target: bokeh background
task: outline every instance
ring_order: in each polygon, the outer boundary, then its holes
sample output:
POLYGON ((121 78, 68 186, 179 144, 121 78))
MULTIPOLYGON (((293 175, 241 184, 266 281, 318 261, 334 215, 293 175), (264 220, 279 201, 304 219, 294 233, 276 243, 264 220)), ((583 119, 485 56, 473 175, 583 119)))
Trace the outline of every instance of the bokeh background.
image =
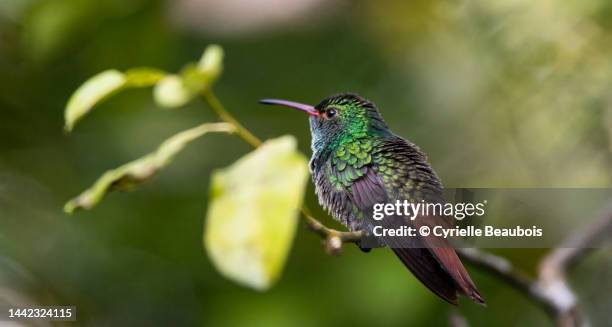
MULTIPOLYGON (((97 209, 70 217, 62 213, 63 203, 90 185, 101 172, 150 152, 159 142, 178 131, 217 118, 199 101, 179 110, 161 110, 153 103, 150 90, 127 91, 102 104, 68 136, 62 132, 64 106, 72 91, 91 75, 106 69, 152 66, 175 72, 186 62, 197 60, 206 45, 217 42, 226 49, 225 71, 215 89, 227 108, 260 137, 269 138, 289 133, 296 135, 304 152, 310 153, 307 120, 296 112, 259 106, 255 102, 261 97, 280 97, 313 104, 329 94, 351 90, 375 101, 393 130, 423 147, 447 187, 609 187, 612 183, 612 4, 607 0, 538 1, 516 0, 396 1, 250 0, 1 0, 0 5, 0 300, 49 305, 73 304, 78 307, 78 326, 264 326, 447 325, 451 308, 424 289, 387 250, 365 254, 350 245, 339 258, 324 254, 318 237, 301 226, 282 279, 271 291, 262 294, 236 285, 217 274, 201 247, 210 171, 227 165, 251 149, 238 139, 220 135, 208 136, 188 147, 170 168, 135 192, 111 195, 97 209)), ((472 274, 489 304, 486 309, 465 302, 458 308, 473 326, 550 326, 548 316, 514 290, 472 267, 472 274)), ((609 248, 596 251, 571 272, 570 279, 593 326, 611 326, 612 255, 609 248)), ((525 270, 533 271, 543 249, 498 250, 525 270)), ((318 207, 310 184, 306 203, 312 208, 318 207)), ((317 208, 315 214, 330 225, 334 222, 317 208)))

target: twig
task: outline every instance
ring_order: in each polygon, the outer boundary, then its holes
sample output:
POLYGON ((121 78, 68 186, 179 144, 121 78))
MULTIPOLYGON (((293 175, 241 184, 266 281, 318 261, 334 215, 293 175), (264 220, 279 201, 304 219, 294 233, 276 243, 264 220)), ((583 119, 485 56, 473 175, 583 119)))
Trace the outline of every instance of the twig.
POLYGON ((457 248, 456 250, 459 256, 466 262, 468 262, 480 269, 504 281, 511 286, 524 294, 528 297, 544 307, 549 312, 554 311, 547 297, 539 291, 539 289, 534 287, 534 280, 525 273, 517 268, 513 266, 511 262, 504 258, 475 248, 457 248))
POLYGON ((576 263, 577 260, 584 256, 598 244, 606 239, 612 232, 612 204, 601 213, 596 222, 590 225, 581 233, 575 234, 567 239, 562 243, 553 251, 548 254, 542 261, 540 267, 540 274, 546 278, 554 277, 555 272, 566 270, 576 263))
POLYGON ((336 255, 341 254, 343 243, 353 243, 358 241, 362 238, 363 234, 361 231, 351 232, 344 232, 329 228, 322 224, 321 222, 310 215, 304 206, 301 211, 303 217, 305 218, 309 228, 323 238, 326 250, 328 253, 336 255))

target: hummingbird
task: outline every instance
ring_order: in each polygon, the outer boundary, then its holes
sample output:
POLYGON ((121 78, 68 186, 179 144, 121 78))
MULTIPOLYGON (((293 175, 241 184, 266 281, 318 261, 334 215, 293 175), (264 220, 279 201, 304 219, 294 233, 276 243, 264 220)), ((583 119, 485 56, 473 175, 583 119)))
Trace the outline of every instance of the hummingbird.
POLYGON ((374 236, 373 229, 376 222, 392 229, 403 226, 419 227, 437 225, 450 226, 449 217, 425 216, 411 220, 401 216, 386 217, 379 222, 372 220, 373 207, 378 203, 393 203, 406 200, 413 202, 427 201, 439 203, 443 201, 443 188, 439 178, 429 163, 427 157, 417 145, 393 133, 383 119, 376 105, 363 97, 350 93, 340 93, 326 98, 314 106, 280 99, 262 99, 259 103, 287 107, 300 110, 309 115, 312 155, 309 166, 319 202, 328 213, 351 231, 363 231, 366 236, 357 245, 366 253, 373 247, 388 246, 421 283, 438 296, 449 303, 457 305, 459 295, 466 296, 475 302, 484 305, 484 300, 450 243, 446 239, 427 237, 417 237, 405 238, 385 236, 374 236))

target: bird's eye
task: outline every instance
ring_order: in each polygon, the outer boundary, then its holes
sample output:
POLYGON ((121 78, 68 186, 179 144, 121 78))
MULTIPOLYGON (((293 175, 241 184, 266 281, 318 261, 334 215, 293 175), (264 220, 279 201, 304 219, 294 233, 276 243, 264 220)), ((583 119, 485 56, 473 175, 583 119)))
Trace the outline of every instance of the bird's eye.
POLYGON ((333 118, 337 113, 335 109, 330 109, 326 111, 326 114, 327 118, 333 118))

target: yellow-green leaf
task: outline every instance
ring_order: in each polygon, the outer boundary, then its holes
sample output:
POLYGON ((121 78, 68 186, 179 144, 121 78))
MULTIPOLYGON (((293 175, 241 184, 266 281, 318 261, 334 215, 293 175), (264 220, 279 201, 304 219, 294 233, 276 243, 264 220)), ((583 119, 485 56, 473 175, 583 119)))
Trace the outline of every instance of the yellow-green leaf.
POLYGON ((217 45, 211 45, 205 50, 201 59, 198 64, 189 64, 184 67, 178 75, 169 75, 162 79, 156 86, 154 90, 154 98, 157 104, 166 108, 175 108, 183 106, 189 102, 201 92, 211 87, 211 86, 221 74, 222 70, 223 51, 221 47, 217 45))
POLYGON ((154 99, 159 106, 167 108, 174 108, 182 106, 189 102, 194 95, 185 85, 180 77, 176 75, 168 75, 158 82, 154 89, 154 99))
POLYGON ((75 91, 68 103, 65 112, 65 127, 66 131, 71 131, 75 124, 79 120, 91 110, 94 105, 106 97, 120 89, 125 85, 126 79, 124 74, 115 70, 107 70, 91 78, 75 91))
POLYGON ((220 75, 223 69, 223 57, 224 55, 222 47, 218 45, 211 45, 206 48, 198 64, 198 69, 206 75, 207 75, 209 79, 209 83, 213 83, 220 75))
POLYGON ((174 158, 188 143, 205 134, 211 132, 233 132, 232 125, 225 123, 206 123, 179 133, 167 139, 159 146, 157 150, 143 157, 106 172, 88 189, 75 198, 66 203, 64 209, 67 213, 71 213, 78 209, 90 209, 102 200, 107 193, 112 190, 128 190, 152 177, 160 170, 172 162, 174 158))
POLYGON ((296 148, 296 141, 291 135, 264 142, 261 147, 248 154, 229 167, 214 173, 212 179, 211 195, 204 236, 204 245, 217 270, 226 277, 240 284, 259 290, 266 290, 272 286, 281 273, 293 240, 298 219, 298 210, 302 202, 308 173, 306 159, 296 148))
POLYGON ((137 68, 129 70, 124 74, 116 70, 108 70, 98 74, 88 80, 74 92, 67 104, 65 111, 65 130, 69 132, 73 129, 76 123, 92 110, 94 106, 116 92, 127 87, 144 87, 154 85, 166 74, 159 70, 151 68, 137 68))

